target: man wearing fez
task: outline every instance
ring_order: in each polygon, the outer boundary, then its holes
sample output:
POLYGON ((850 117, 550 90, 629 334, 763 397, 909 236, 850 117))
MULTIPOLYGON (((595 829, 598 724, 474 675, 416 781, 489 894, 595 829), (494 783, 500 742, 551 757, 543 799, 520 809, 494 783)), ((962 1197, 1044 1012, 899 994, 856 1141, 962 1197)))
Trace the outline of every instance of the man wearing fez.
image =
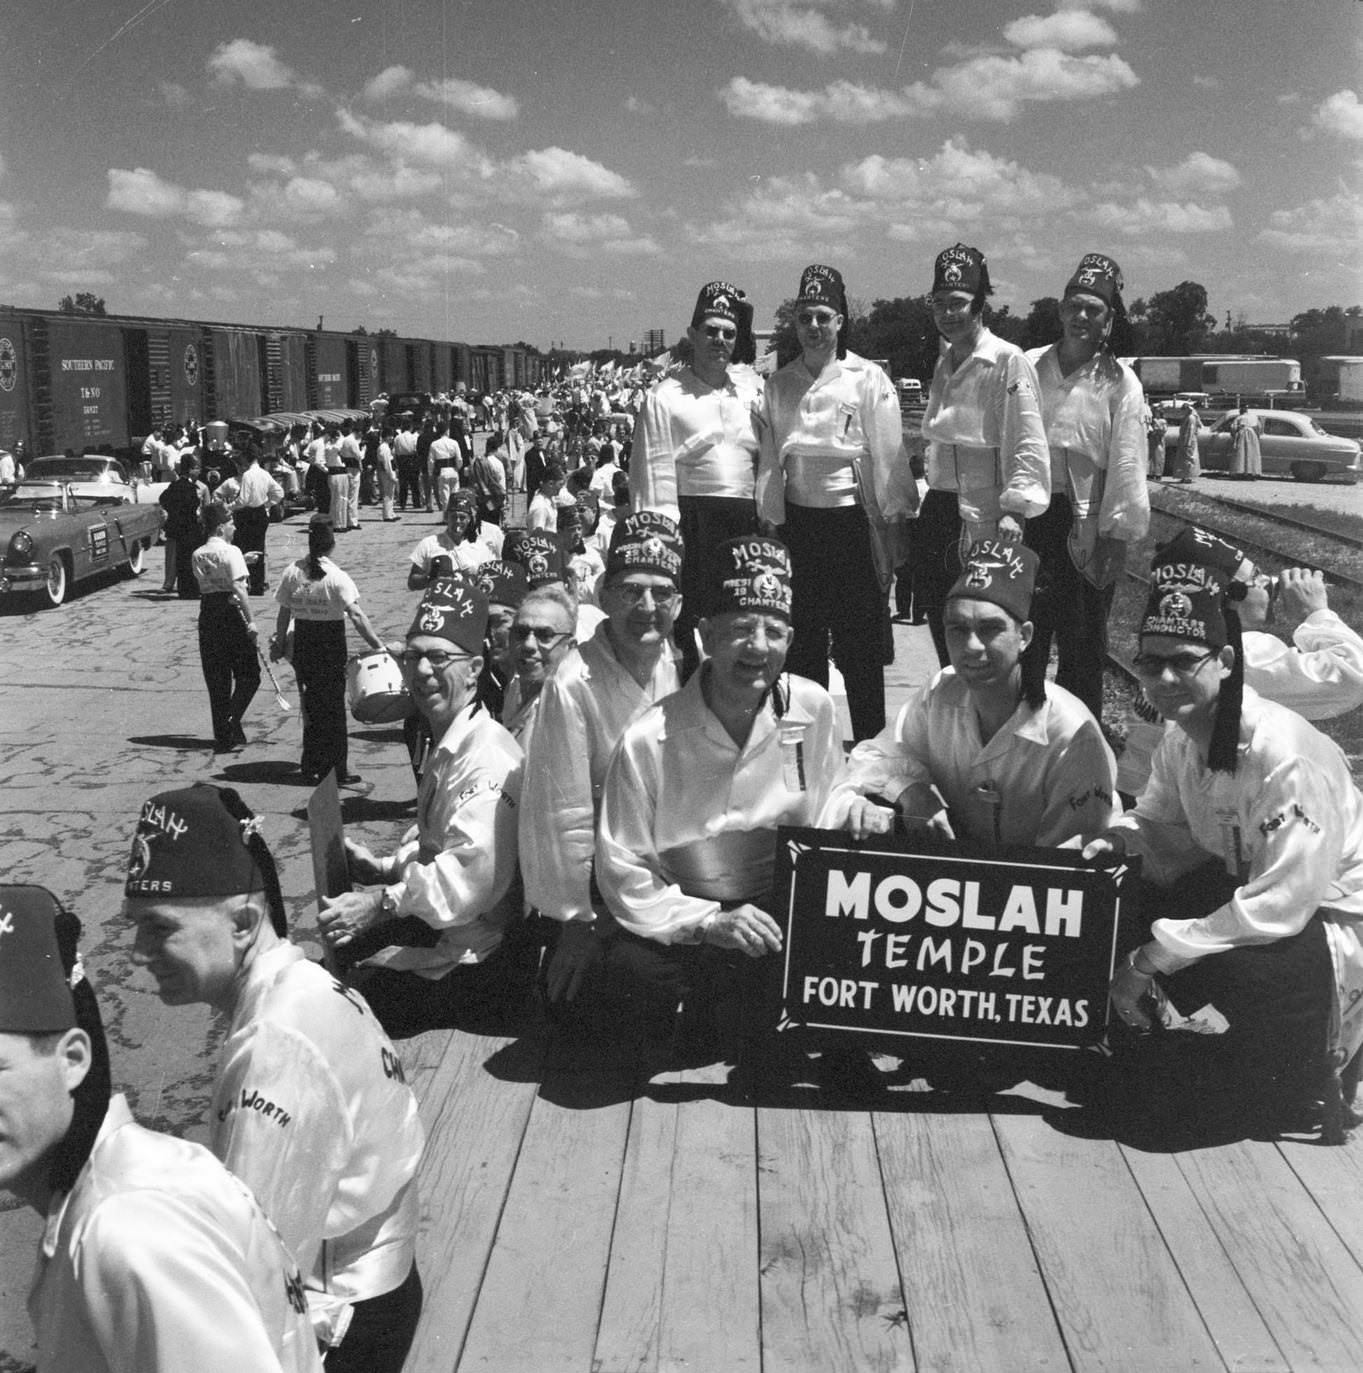
POLYGON ((970 549, 965 569, 949 591, 943 614, 951 662, 902 707, 896 720, 877 738, 856 746, 820 823, 829 828, 847 828, 857 837, 888 832, 897 810, 909 829, 986 843, 1056 846, 1073 843, 1107 825, 1113 813, 1116 762, 1094 717, 1076 697, 1024 667, 1024 651, 1034 631, 1029 617, 1038 557, 1023 545, 982 539, 970 549))
POLYGON ((509 633, 517 609, 529 589, 526 571, 520 564, 491 558, 472 571, 469 576, 488 601, 488 619, 483 668, 478 677, 477 700, 496 719, 502 719, 507 689, 515 672, 515 656, 509 633))
POLYGON ((685 552, 681 607, 675 628, 686 678, 700 662, 695 640, 706 558, 723 539, 757 531, 754 485, 758 439, 755 416, 761 405, 761 381, 750 365, 756 356, 752 330, 753 307, 742 291, 727 282, 714 281, 701 288, 687 333, 691 351, 690 365, 664 377, 648 394, 636 424, 629 471, 631 509, 659 511, 678 521, 685 552))
POLYGON ((963 551, 980 538, 995 538, 1006 544, 1021 541, 1026 521, 1046 511, 1050 500, 1050 462, 1035 370, 1020 349, 994 335, 984 324, 984 307, 992 289, 987 261, 980 251, 959 242, 936 257, 930 301, 934 321, 944 344, 930 387, 921 431, 928 442, 926 464, 928 490, 913 538, 915 598, 925 611, 942 666, 950 660, 941 622, 946 589, 955 581, 963 551))
POLYGON ((362 845, 346 840, 351 878, 372 888, 327 898, 319 922, 322 939, 346 962, 361 964, 355 980, 390 1028, 450 1023, 452 1015, 497 1015, 518 995, 518 968, 503 939, 520 915, 516 843, 523 753, 505 729, 476 702, 476 685, 483 665, 488 617, 487 598, 468 573, 434 583, 418 609, 399 656, 418 711, 429 726, 435 746, 420 776, 416 821, 393 854, 381 858, 362 845))
POLYGON ((593 861, 597 813, 607 765, 625 727, 655 701, 677 689, 680 683, 671 644, 682 564, 682 547, 676 523, 657 512, 639 511, 622 519, 614 531, 600 598, 607 617, 544 684, 527 767, 520 825, 520 855, 527 903, 560 926, 546 971, 546 989, 551 1003, 575 1000, 583 979, 599 965, 610 923, 594 890, 593 861))
POLYGON ((134 1123, 124 1096, 111 1094, 109 1058, 98 1005, 77 956, 80 923, 40 886, 0 885, 0 1185, 45 1218, 46 1226, 28 1302, 41 1368, 103 1373, 134 1368, 140 1373, 236 1373, 247 1368, 265 1373, 314 1373, 322 1367, 297 1265, 248 1187, 203 1147, 144 1129, 134 1123))
POLYGON ((758 513, 767 532, 781 530, 792 559, 793 581, 791 671, 827 686, 829 650, 845 678, 854 738, 874 736, 884 725, 884 658, 888 616, 883 577, 895 560, 881 533, 884 522, 915 516, 919 494, 903 445, 901 416, 894 389, 884 369, 846 350, 848 310, 842 277, 834 268, 816 265, 804 269, 796 301, 796 330, 802 352, 766 382, 756 493, 758 513))
POLYGON ((1056 681, 1077 695, 1097 718, 1101 719, 1108 616, 1129 545, 1145 537, 1149 526, 1143 391, 1137 375, 1115 355, 1132 351, 1131 332, 1121 294, 1123 279, 1117 263, 1101 253, 1086 253, 1067 284, 1059 308, 1063 331, 1060 341, 1026 354, 1036 369, 1050 459, 1051 505, 1027 525, 1025 542, 1039 554, 1040 572, 1033 616, 1036 632, 1027 654, 1039 657, 1043 671, 1055 639, 1059 661, 1056 681))
POLYGON ((533 591, 549 585, 564 586, 577 604, 575 636, 579 643, 584 643, 606 619, 604 611, 596 604, 580 598, 575 578, 566 558, 562 544, 557 534, 541 530, 516 532, 508 540, 506 558, 523 566, 527 573, 528 590, 533 591))
POLYGON ((416 1102, 391 1043, 367 1005, 289 940, 275 862, 259 831, 260 822, 235 791, 202 784, 157 795, 143 804, 133 840, 125 888, 124 914, 134 928, 134 959, 151 971, 161 1000, 171 1006, 206 1004, 228 1021, 207 1121, 209 1147, 257 1196, 302 1267, 311 1314, 329 1369, 399 1372, 423 1304, 414 1246, 420 1210, 415 1177, 425 1141, 416 1102))
POLYGON ((1207 1021, 1210 1034, 1165 1036, 1132 1047, 1136 1062, 1159 1056, 1144 1113, 1161 1112, 1171 1121, 1297 1128, 1324 1106, 1337 1143, 1344 1113, 1357 1082, 1363 1015, 1363 802, 1341 749, 1294 712, 1263 698, 1245 682, 1240 627, 1223 567, 1186 558, 1156 564, 1134 664, 1149 702, 1171 724, 1155 753, 1152 774, 1135 807, 1083 850, 1094 862, 1140 854, 1143 876, 1160 889, 1145 938, 1115 974, 1109 995, 1118 1017, 1139 1030, 1178 1022, 1169 1007, 1207 1021))
POLYGON ((427 536, 418 543, 411 554, 407 585, 409 590, 423 590, 436 579, 449 576, 452 572, 471 569, 490 559, 493 555, 480 538, 481 522, 478 517, 476 496, 471 489, 461 488, 452 492, 445 510, 446 528, 439 533, 427 536))
POLYGON ((739 992, 735 974, 743 961, 780 953, 783 935, 770 910, 778 825, 813 825, 844 762, 837 711, 827 691, 806 679, 783 673, 791 641, 791 563, 785 545, 764 535, 728 540, 714 550, 699 627, 706 659, 682 689, 653 705, 626 728, 605 779, 596 852, 596 873, 602 895, 620 930, 608 953, 606 989, 638 1003, 644 1025, 665 1036, 681 1003, 685 1040, 691 1048, 713 1036, 716 982, 739 992))
POLYGON ((501 721, 527 754, 543 685, 577 643, 578 605, 568 588, 560 583, 550 583, 530 590, 517 608, 509 631, 510 651, 514 674, 507 687, 501 721))

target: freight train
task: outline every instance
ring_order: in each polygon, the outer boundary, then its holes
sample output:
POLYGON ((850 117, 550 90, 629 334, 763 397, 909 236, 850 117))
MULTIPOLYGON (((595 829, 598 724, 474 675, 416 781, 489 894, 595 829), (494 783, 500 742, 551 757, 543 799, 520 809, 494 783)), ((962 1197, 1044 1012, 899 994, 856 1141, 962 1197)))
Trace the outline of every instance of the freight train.
POLYGON ((1203 355, 1184 357, 1149 356, 1126 359, 1140 378, 1148 397, 1162 397, 1185 393, 1204 393, 1209 396, 1270 395, 1303 396, 1301 364, 1295 359, 1237 355, 1203 355))
POLYGON ((273 412, 364 407, 379 394, 407 391, 439 393, 463 383, 472 391, 534 388, 546 374, 545 358, 529 347, 476 345, 376 334, 130 316, 95 316, 0 305, 0 447, 12 449, 21 439, 30 454, 98 451, 126 457, 155 424, 248 418, 273 412))

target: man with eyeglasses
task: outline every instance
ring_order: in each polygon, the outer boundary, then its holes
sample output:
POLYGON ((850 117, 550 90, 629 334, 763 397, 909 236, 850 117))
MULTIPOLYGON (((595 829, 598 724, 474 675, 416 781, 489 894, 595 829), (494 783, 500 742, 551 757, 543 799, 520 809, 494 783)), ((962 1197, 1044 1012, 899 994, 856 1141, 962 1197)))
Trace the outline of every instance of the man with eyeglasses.
POLYGON ((907 703, 880 736, 857 746, 819 824, 848 830, 857 838, 889 832, 897 810, 907 829, 990 844, 1016 844, 1049 847, 1075 843, 1108 824, 1114 812, 1117 765, 1093 715, 1077 698, 1024 666, 1024 651, 1032 636, 1030 611, 1038 562, 1035 552, 1021 545, 983 539, 970 548, 965 569, 949 591, 943 612, 951 661, 907 703))
POLYGON ((346 962, 361 965, 354 981, 391 1033, 451 1023, 451 1016, 505 1011, 520 991, 519 966, 503 947, 505 934, 521 915, 515 884, 517 810, 520 798, 522 750, 502 726, 476 704, 476 684, 482 667, 488 617, 487 599, 470 573, 436 581, 418 609, 399 658, 418 710, 429 725, 435 745, 422 773, 417 800, 417 821, 394 854, 381 858, 361 844, 346 840, 351 879, 372 888, 326 899, 318 924, 322 938, 346 962))
POLYGON ((769 377, 764 396, 755 497, 763 529, 781 535, 790 551, 793 570, 793 642, 787 666, 793 672, 827 687, 830 651, 845 679, 853 736, 859 740, 875 735, 885 724, 884 675, 885 647, 889 633, 887 593, 894 553, 880 543, 882 523, 916 516, 919 494, 903 444, 902 421, 893 386, 885 370, 847 350, 848 309, 842 277, 834 268, 811 264, 802 275, 796 300, 796 325, 801 354, 769 377))
POLYGON ((577 602, 564 585, 547 584, 528 592, 517 608, 509 630, 509 660, 514 672, 506 691, 501 722, 527 752, 544 684, 577 643, 577 602))
POLYGON ((1134 664, 1151 705, 1171 724, 1155 753, 1152 774, 1136 805, 1083 850, 1092 862, 1138 855, 1157 894, 1145 907, 1156 919, 1138 932, 1144 940, 1117 970, 1109 993, 1119 1019, 1139 1031, 1179 1028, 1188 1016, 1202 1032, 1129 1045, 1129 1063, 1148 1075, 1122 1081, 1114 1105, 1134 1096, 1143 1122, 1155 1117, 1172 1128, 1297 1129, 1319 1118, 1337 1143, 1358 1076, 1363 1017, 1363 803, 1342 750, 1293 712, 1262 698, 1245 682, 1240 627, 1224 568, 1188 557, 1156 564, 1134 664))
MULTIPOLYGON (((551 1006, 575 1001, 584 982, 598 973, 612 926, 594 886, 593 861, 597 812, 607 765, 625 727, 655 701, 677 689, 680 682, 671 643, 683 557, 677 524, 664 514, 641 510, 623 518, 614 529, 601 596, 607 619, 569 655, 543 687, 525 775, 520 824, 521 863, 527 904, 558 924, 545 974, 545 987, 551 1006)), ((566 1009, 563 1018, 579 1019, 566 1009)))
POLYGON ((926 614, 941 665, 950 661, 943 625, 944 596, 960 569, 962 553, 978 538, 996 538, 1008 544, 1021 541, 1026 522, 1049 508, 1051 490, 1050 460, 1035 368, 1018 347, 995 336, 984 323, 985 304, 992 291, 988 263, 980 250, 958 243, 937 255, 929 302, 944 345, 929 390, 921 431, 928 442, 926 469, 928 489, 913 537, 914 601, 926 614))
POLYGON ((678 521, 686 554, 683 568, 682 603, 675 630, 682 657, 683 678, 689 677, 700 661, 694 636, 707 559, 714 548, 725 539, 757 531, 754 479, 758 439, 754 416, 761 403, 761 380, 751 366, 756 354, 752 331, 753 308, 742 290, 725 281, 713 281, 700 288, 687 334, 691 352, 690 365, 664 377, 648 394, 636 425, 629 470, 631 509, 658 511, 678 521))

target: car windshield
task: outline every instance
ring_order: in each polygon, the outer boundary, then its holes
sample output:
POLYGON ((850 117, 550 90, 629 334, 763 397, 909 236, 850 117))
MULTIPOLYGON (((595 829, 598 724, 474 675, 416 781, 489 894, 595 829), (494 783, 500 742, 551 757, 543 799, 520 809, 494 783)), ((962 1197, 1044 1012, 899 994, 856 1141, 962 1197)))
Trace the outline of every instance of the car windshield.
POLYGON ((62 508, 62 494, 60 485, 55 482, 38 482, 24 481, 6 493, 0 495, 0 509, 34 511, 62 508))
POLYGON ((29 465, 28 470, 32 475, 44 478, 61 476, 70 480, 92 480, 114 482, 121 482, 125 479, 115 463, 102 459, 89 459, 55 457, 34 459, 29 465))

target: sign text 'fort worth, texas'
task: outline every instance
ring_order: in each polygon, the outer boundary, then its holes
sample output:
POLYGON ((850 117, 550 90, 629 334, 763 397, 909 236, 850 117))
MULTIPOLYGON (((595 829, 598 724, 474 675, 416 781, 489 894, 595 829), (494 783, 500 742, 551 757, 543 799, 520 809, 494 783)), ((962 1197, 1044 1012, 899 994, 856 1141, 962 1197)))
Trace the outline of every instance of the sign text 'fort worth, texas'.
POLYGON ((1134 871, 1128 866, 1099 869, 1082 864, 1075 850, 1013 849, 987 852, 964 843, 856 844, 844 833, 782 828, 777 863, 777 918, 785 923, 782 1019, 793 1024, 872 1035, 1077 1049, 1103 1037, 1120 909, 1134 871))

